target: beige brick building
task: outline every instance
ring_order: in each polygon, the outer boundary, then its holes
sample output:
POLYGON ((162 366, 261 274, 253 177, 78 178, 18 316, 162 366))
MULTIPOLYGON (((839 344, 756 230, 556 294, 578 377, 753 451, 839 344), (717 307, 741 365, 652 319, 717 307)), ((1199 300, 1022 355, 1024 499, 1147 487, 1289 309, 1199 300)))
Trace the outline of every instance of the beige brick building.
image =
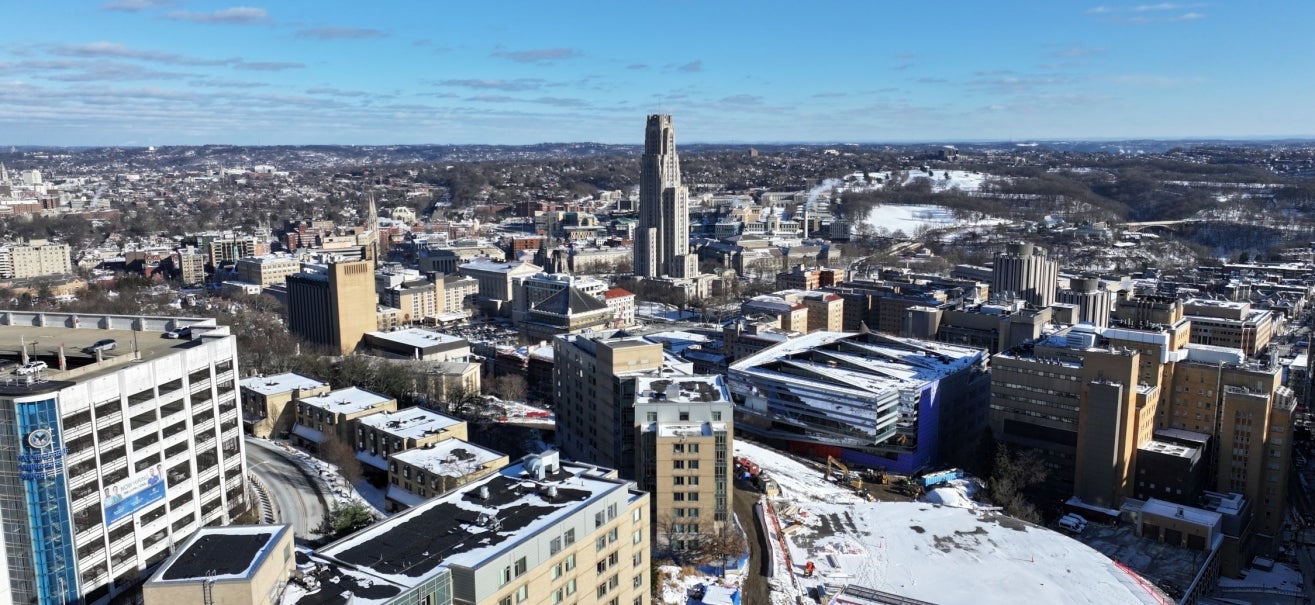
POLYGON ((290 431, 295 421, 295 406, 290 405, 302 398, 325 395, 331 391, 330 385, 326 382, 292 373, 250 377, 240 381, 242 412, 243 421, 248 433, 261 438, 282 438, 290 431))

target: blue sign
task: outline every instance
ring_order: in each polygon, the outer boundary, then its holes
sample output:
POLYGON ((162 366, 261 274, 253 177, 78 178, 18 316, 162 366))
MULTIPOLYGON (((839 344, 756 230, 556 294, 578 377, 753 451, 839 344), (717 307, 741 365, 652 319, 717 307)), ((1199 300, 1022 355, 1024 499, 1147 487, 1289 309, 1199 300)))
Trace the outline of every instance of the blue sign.
POLYGON ((160 464, 149 468, 148 473, 131 476, 105 489, 103 495, 103 510, 106 525, 110 525, 123 518, 137 513, 150 505, 163 500, 166 495, 166 482, 160 464))

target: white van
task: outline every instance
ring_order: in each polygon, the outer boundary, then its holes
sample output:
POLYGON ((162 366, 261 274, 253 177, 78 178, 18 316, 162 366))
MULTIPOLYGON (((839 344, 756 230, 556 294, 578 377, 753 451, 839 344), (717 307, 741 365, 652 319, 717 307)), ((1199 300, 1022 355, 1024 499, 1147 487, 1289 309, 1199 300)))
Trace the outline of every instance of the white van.
POLYGON ((1070 513, 1061 518, 1058 524, 1060 528, 1075 533, 1080 533, 1085 529, 1087 522, 1084 518, 1078 515, 1070 513))

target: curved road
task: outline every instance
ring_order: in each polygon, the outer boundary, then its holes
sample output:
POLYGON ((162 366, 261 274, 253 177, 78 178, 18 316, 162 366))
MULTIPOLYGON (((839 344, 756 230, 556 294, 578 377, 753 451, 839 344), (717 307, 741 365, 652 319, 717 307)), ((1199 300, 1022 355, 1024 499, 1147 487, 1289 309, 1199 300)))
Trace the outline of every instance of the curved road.
POLYGON ((320 524, 328 508, 320 483, 309 475, 294 457, 277 444, 266 440, 247 437, 245 442, 249 471, 256 475, 267 489, 275 510, 276 522, 292 524, 295 537, 310 540, 322 537, 312 530, 320 524))

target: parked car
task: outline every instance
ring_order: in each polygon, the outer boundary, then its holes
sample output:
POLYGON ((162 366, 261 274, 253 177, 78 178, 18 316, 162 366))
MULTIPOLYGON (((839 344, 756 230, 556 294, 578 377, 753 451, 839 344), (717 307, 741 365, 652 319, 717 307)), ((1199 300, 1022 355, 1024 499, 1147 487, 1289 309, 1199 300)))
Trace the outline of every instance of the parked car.
POLYGON ((114 350, 118 343, 113 339, 101 339, 90 345, 84 349, 84 352, 90 353, 94 353, 98 351, 107 351, 114 350))
POLYGON ((192 329, 189 327, 184 327, 182 328, 176 328, 168 331, 163 334, 163 337, 167 339, 191 339, 192 329))
POLYGON ((48 369, 48 364, 43 361, 31 361, 20 366, 14 371, 17 375, 28 375, 37 373, 48 369))

